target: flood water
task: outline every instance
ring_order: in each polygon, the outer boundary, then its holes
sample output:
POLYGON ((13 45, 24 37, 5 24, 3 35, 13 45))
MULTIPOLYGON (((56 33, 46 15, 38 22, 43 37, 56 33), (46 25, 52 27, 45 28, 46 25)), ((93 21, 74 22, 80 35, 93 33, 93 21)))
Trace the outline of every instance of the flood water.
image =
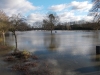
MULTIPOLYGON (((27 31, 23 32, 17 32, 18 48, 20 50, 27 50, 38 56, 41 60, 46 60, 46 62, 50 63, 52 67, 51 66, 53 72, 55 72, 54 75, 100 75, 100 55, 96 55, 96 46, 99 46, 100 44, 100 31, 55 31, 57 32, 53 31, 53 32, 51 35, 49 31, 27 31)), ((15 46, 14 37, 13 35, 9 35, 6 39, 7 43, 13 46, 15 46)), ((11 72, 5 73, 4 68, 3 70, 0 68, 1 71, 0 72, 2 72, 2 75, 15 75, 15 73, 11 72)), ((3 67, 4 64, 5 68, 8 64, 0 60, 1 62, 0 67, 3 67)))

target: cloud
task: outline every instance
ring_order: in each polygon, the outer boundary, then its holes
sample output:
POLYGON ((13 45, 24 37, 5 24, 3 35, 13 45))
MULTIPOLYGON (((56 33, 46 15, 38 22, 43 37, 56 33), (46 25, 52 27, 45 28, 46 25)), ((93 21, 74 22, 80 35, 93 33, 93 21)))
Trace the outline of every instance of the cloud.
POLYGON ((75 13, 71 12, 64 12, 59 14, 60 20, 60 22, 63 22, 61 23, 66 22, 70 22, 83 20, 86 21, 90 22, 89 21, 93 20, 93 17, 92 16, 82 15, 75 15, 75 13))
MULTIPOLYGON (((90 21, 94 18, 90 16, 89 15, 88 17, 86 13, 91 9, 92 5, 93 4, 91 4, 87 1, 80 2, 76 1, 72 1, 72 2, 68 4, 64 3, 66 4, 53 5, 47 9, 50 9, 48 10, 55 11, 57 13, 60 18, 60 22, 63 22, 61 23, 66 22, 78 21, 82 20, 86 21, 90 21)), ((35 22, 36 21, 40 21, 41 23, 44 18, 44 15, 39 13, 34 13, 28 16, 29 21, 28 19, 28 22, 32 23, 31 24, 35 22)))
POLYGON ((88 11, 92 8, 92 4, 91 4, 87 1, 81 2, 73 1, 72 3, 71 1, 71 5, 70 3, 72 10, 76 10, 85 11, 83 10, 88 11))
MULTIPOLYGON (((42 12, 46 10, 42 10, 37 12, 37 10, 41 10, 39 9, 45 7, 43 6, 44 7, 35 6, 30 2, 28 1, 30 0, 15 0, 17 1, 11 0, 0 0, 0 9, 2 10, 9 15, 20 13, 24 15, 26 14, 28 15, 27 17, 27 21, 28 23, 33 25, 33 23, 35 23, 37 21, 42 22, 42 21, 44 18, 44 14, 41 13, 45 13, 44 12, 42 12), (38 13, 32 13, 32 11, 36 12, 38 13)), ((84 13, 85 12, 89 11, 92 6, 92 4, 91 4, 87 1, 80 2, 76 1, 74 1, 68 4, 67 3, 63 4, 53 5, 50 7, 48 7, 48 9, 53 11, 57 12, 58 16, 60 17, 60 21, 63 22, 76 21, 87 18, 87 20, 88 20, 92 19, 90 17, 85 15, 84 17, 84 15, 80 13, 81 12, 84 13), (74 14, 77 13, 77 11, 79 11, 81 11, 79 12, 78 13, 78 15, 74 14)))
POLYGON ((51 10, 56 11, 60 11, 64 10, 67 6, 67 4, 61 4, 57 5, 53 5, 50 7, 48 8, 51 10))
POLYGON ((84 1, 80 2, 76 1, 72 1, 72 2, 68 4, 64 4, 54 5, 50 7, 49 6, 49 10, 57 12, 60 18, 60 22, 64 22, 77 21, 82 20, 89 21, 93 19, 91 16, 87 16, 88 11, 92 8, 92 4, 90 3, 88 2, 90 1, 84 1))
POLYGON ((73 0, 70 4, 66 4, 52 5, 50 8, 49 6, 49 10, 56 11, 62 11, 67 9, 74 10, 78 10, 85 11, 83 10, 87 11, 91 9, 92 5, 93 4, 91 4, 87 1, 80 2, 74 1, 73 0))
POLYGON ((81 20, 81 16, 74 16, 76 15, 72 12, 63 12, 65 13, 61 13, 59 17, 60 17, 60 21, 62 22, 66 22, 77 21, 81 20))
POLYGON ((84 16, 83 19, 84 21, 88 21, 88 22, 93 20, 95 18, 92 16, 84 16))
POLYGON ((11 15, 17 13, 24 13, 25 15, 25 13, 30 11, 31 10, 36 10, 40 8, 41 7, 38 7, 31 4, 33 3, 31 3, 27 0, 15 0, 17 1, 13 0, 0 0, 0 9, 7 13, 9 15, 11 15))
POLYGON ((44 15, 39 13, 31 13, 27 18, 27 22, 30 24, 32 24, 38 21, 38 22, 42 22, 44 18, 44 15))

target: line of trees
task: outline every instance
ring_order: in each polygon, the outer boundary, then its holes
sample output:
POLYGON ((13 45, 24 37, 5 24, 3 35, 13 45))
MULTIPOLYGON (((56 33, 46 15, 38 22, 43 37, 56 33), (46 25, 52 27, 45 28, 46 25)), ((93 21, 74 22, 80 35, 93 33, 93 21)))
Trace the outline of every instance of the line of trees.
MULTIPOLYGON (((68 22, 64 23, 60 23, 59 20, 59 18, 53 14, 49 14, 48 16, 47 14, 47 18, 43 20, 43 23, 42 28, 39 29, 46 30, 50 30, 52 34, 52 30, 99 30, 100 28, 100 20, 99 22, 100 19, 98 19, 95 23, 93 19, 93 22, 86 22, 82 21, 76 22, 72 22, 72 25, 71 22, 67 23, 68 22), (70 23, 70 24, 69 25, 69 23, 70 23)), ((95 17, 94 18, 95 20, 95 17)))
MULTIPOLYGON (((75 24, 70 25, 67 23, 62 23, 64 24, 60 23, 58 24, 53 26, 53 30, 100 30, 100 23, 94 22, 90 23, 92 22, 85 22, 87 23, 75 24)), ((49 26, 47 26, 50 24, 46 24, 48 25, 46 26, 42 28, 37 28, 39 29, 46 30, 50 30, 49 26)))
POLYGON ((70 30, 68 29, 75 30, 99 30, 100 28, 100 0, 92 0, 93 4, 93 6, 91 10, 90 11, 90 15, 93 16, 94 16, 94 18, 92 22, 88 22, 79 24, 75 24, 75 23, 72 25, 68 25, 68 23, 62 23, 64 24, 58 23, 59 21, 57 16, 56 16, 52 13, 47 16, 47 19, 44 19, 43 22, 43 27, 41 29, 47 30, 51 30, 51 34, 52 32, 52 30, 70 30))

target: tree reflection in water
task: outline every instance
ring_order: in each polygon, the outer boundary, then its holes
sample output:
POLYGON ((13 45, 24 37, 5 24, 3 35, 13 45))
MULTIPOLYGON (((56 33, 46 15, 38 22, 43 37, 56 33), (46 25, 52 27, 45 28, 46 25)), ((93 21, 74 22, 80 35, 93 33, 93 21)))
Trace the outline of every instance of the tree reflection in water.
POLYGON ((45 34, 44 37, 44 44, 48 50, 53 51, 57 50, 58 49, 60 40, 59 41, 59 36, 58 36, 54 33, 50 34, 45 34))

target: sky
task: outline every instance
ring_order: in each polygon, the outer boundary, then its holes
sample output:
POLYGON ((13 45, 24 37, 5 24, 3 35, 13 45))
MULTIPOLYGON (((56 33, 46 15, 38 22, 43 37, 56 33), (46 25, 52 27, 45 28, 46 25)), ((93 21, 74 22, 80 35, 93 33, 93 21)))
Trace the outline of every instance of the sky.
POLYGON ((33 23, 38 22, 36 21, 42 22, 45 17, 47 14, 47 13, 51 12, 55 12, 59 17, 60 18, 59 20, 61 23, 73 21, 77 21, 82 20, 89 21, 93 19, 93 17, 89 16, 88 15, 89 11, 92 7, 92 3, 91 0, 0 0, 0 9, 4 11, 7 15, 11 16, 12 14, 16 14, 20 13, 27 18, 27 22, 32 25, 33 23))

